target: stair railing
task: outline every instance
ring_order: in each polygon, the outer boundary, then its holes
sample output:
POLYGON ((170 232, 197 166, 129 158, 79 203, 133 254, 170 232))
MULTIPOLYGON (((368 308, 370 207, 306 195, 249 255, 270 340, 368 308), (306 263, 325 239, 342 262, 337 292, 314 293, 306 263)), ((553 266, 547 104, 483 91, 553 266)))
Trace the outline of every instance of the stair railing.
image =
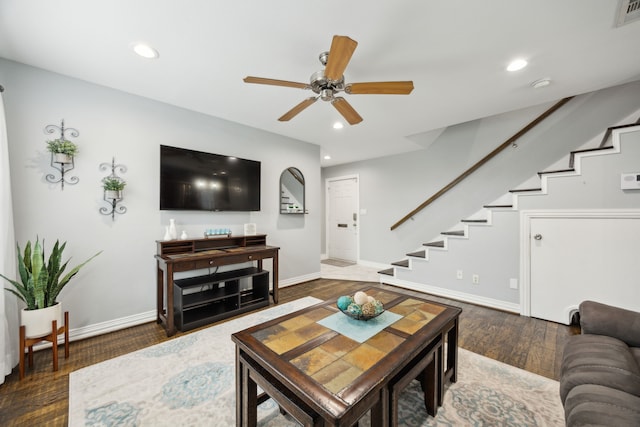
POLYGON ((494 157, 503 150, 511 145, 517 140, 564 105, 574 97, 568 97, 561 100, 555 104, 495 149, 456 178, 416 208, 410 212, 400 220, 391 226, 392 231, 400 226, 454 187, 494 157))

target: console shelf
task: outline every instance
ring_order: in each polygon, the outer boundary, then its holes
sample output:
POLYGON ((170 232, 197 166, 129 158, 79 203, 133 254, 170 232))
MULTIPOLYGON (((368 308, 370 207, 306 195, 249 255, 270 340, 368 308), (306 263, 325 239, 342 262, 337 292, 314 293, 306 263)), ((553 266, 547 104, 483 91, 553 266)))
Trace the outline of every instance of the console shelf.
POLYGON ((251 267, 214 274, 174 280, 174 307, 175 325, 179 330, 184 331, 265 306, 269 306, 269 272, 255 267, 251 267))

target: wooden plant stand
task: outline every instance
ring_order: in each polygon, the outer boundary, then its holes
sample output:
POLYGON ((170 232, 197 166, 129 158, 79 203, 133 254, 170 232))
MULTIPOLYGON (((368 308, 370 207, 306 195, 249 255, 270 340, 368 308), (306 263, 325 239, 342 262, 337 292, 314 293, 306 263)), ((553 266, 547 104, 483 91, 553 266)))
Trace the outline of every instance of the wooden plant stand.
POLYGON ((20 348, 19 371, 19 377, 21 381, 24 377, 25 373, 25 349, 28 348, 28 357, 29 367, 33 368, 33 345, 34 345, 42 341, 48 341, 52 343, 53 359, 53 371, 58 371, 58 335, 64 333, 65 358, 69 358, 69 331, 68 327, 69 323, 69 315, 68 311, 64 311, 64 325, 58 328, 56 319, 52 321, 52 330, 51 334, 42 337, 30 338, 26 338, 26 330, 25 326, 20 326, 20 348))

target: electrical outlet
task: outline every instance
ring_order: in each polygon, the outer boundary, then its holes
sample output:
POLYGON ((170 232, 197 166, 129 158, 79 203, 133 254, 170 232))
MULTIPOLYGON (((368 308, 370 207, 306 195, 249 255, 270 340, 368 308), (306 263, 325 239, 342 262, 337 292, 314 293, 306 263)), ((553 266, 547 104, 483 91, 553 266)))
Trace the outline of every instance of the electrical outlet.
POLYGON ((457 270, 456 274, 456 278, 459 280, 462 280, 463 278, 463 271, 461 270, 457 270))
POLYGON ((473 274, 472 277, 472 283, 475 284, 479 284, 479 275, 477 274, 473 274))
POLYGON ((518 289, 518 279, 514 278, 511 278, 510 281, 510 288, 513 289, 518 289))

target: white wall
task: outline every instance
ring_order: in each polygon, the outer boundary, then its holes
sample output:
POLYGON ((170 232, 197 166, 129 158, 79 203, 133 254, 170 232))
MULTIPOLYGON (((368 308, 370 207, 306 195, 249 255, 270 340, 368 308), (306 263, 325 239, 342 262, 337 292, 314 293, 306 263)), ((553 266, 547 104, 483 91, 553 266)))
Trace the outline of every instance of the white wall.
POLYGON ((21 245, 39 235, 49 249, 57 238, 68 242, 66 253, 73 266, 102 249, 102 254, 82 269, 63 291, 59 299, 70 313, 71 328, 98 329, 106 325, 155 317, 155 241, 162 239, 170 218, 175 218, 180 232, 184 229, 191 236, 200 236, 207 228, 230 228, 234 234, 243 234, 243 223, 256 222, 258 232, 268 234, 268 244, 280 246, 280 283, 289 284, 320 276, 320 180, 319 147, 237 124, 5 60, 0 58, 0 80, 5 88, 4 96, 7 118, 16 238, 21 245), (218 213, 159 211, 159 148, 163 144, 262 161, 261 211, 249 213, 218 213), (58 173, 51 167, 45 141, 57 137, 43 133, 46 124, 60 125, 60 119, 80 132, 79 138, 72 138, 79 146, 75 169, 67 175, 79 177, 78 185, 65 185, 64 191, 45 180, 45 174, 58 173), (292 165, 301 170, 307 183, 306 197, 309 215, 279 215, 279 178, 282 171, 292 165), (127 182, 122 203, 129 211, 113 219, 99 213, 99 208, 109 206, 102 199, 101 179, 111 172, 99 170, 100 163, 110 163, 112 158, 129 169, 122 176, 127 182))
MULTIPOLYGON (((360 217, 360 263, 388 267, 390 263, 406 259, 405 254, 422 248, 423 243, 443 239, 441 232, 461 228, 458 221, 474 216, 483 205, 492 203, 512 189, 540 186, 537 171, 568 168, 568 153, 588 143, 590 148, 598 145, 607 127, 636 121, 639 113, 640 81, 576 97, 518 142, 516 147, 508 148, 436 202, 394 231, 390 231, 390 226, 457 176, 547 108, 547 106, 510 113, 453 126, 442 132, 429 148, 416 152, 322 169, 322 179, 351 174, 360 174, 360 207, 368 212, 360 217)), ((384 282, 516 312, 520 310, 521 290, 510 286, 513 279, 522 281, 519 235, 520 218, 517 211, 493 212, 492 226, 469 226, 469 239, 448 238, 448 251, 429 250, 430 261, 411 260, 411 269, 397 268, 395 277, 385 277, 384 282), (479 274, 480 284, 472 284, 472 274, 479 274), (456 278, 458 270, 463 271, 463 279, 456 278)), ((549 178, 549 196, 519 197, 519 209, 617 209, 640 208, 640 192, 623 192, 619 190, 620 173, 638 171, 638 147, 625 149, 620 156, 604 159, 593 157, 584 160, 584 175, 571 178, 549 178)))
MULTIPOLYGON (((322 169, 322 181, 332 177, 358 174, 360 178, 360 207, 368 212, 360 217, 360 262, 382 266, 403 259, 406 253, 414 250, 500 196, 586 142, 602 135, 607 128, 637 110, 640 97, 640 81, 576 97, 518 141, 517 146, 508 148, 434 203, 392 232, 391 226, 547 109, 551 104, 503 114, 449 127, 426 149, 409 153, 331 167, 322 169)), ((325 231, 323 227, 321 248, 325 247, 325 231)))

